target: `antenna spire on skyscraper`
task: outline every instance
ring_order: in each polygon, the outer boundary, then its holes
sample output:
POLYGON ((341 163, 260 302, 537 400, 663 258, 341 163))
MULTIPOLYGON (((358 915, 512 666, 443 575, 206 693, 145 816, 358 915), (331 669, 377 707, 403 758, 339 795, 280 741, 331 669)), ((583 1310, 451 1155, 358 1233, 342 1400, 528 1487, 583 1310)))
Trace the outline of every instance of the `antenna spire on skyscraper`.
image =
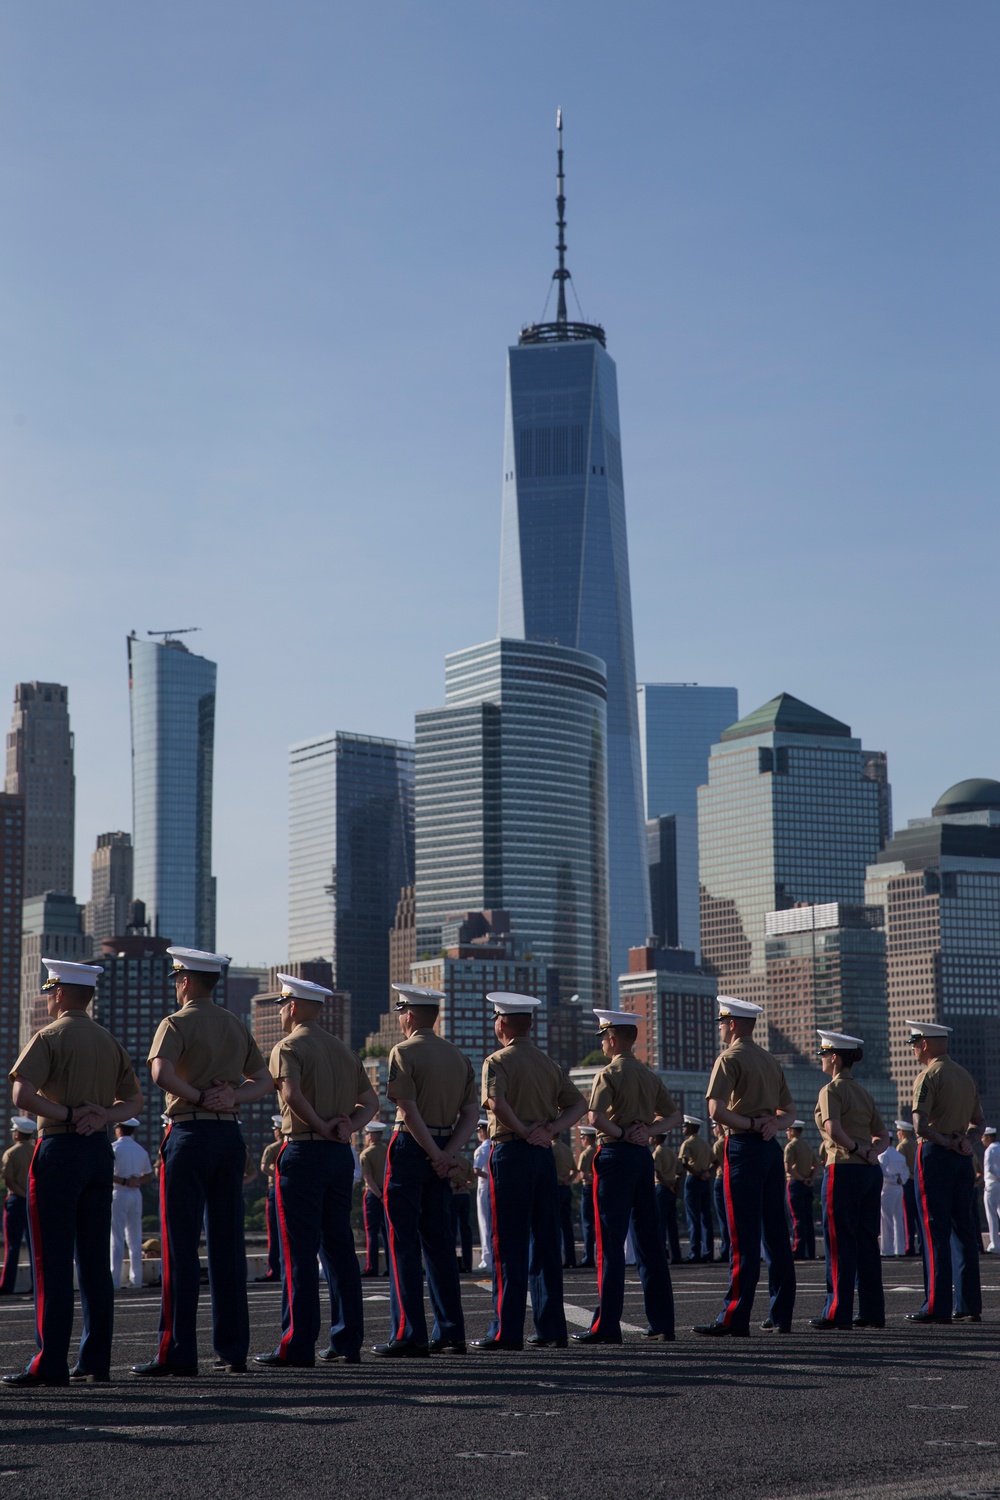
POLYGON ((595 339, 604 347, 605 337, 603 327, 582 322, 572 322, 568 319, 566 284, 572 277, 566 265, 566 238, 564 158, 562 110, 560 106, 556 116, 557 140, 557 193, 556 198, 558 238, 557 246, 558 262, 552 278, 558 285, 556 318, 554 322, 540 322, 523 327, 519 339, 520 344, 559 342, 568 340, 595 339))

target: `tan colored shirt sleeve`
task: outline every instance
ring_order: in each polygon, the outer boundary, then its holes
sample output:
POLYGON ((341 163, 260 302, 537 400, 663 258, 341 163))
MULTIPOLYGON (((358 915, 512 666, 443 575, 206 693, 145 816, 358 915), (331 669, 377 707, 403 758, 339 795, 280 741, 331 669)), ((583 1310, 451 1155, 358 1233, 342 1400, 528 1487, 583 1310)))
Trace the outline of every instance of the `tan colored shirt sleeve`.
POLYGON ((732 1069, 731 1060, 719 1056, 714 1064, 706 1093, 706 1098, 715 1100, 726 1105, 733 1094, 736 1081, 732 1069))
POLYGON ((387 1096, 392 1100, 414 1100, 416 1096, 415 1082, 406 1066, 404 1058, 398 1047, 394 1047, 390 1055, 387 1088, 387 1096))
POLYGON ((667 1118, 675 1112, 677 1107, 671 1095, 662 1080, 658 1080, 658 1087, 654 1106, 659 1117, 667 1118))
POLYGON ((560 1112, 572 1106, 583 1099, 583 1095, 564 1073, 557 1098, 557 1102, 560 1112))
POLYGON ((593 1083, 588 1107, 592 1111, 598 1110, 607 1117, 614 1106, 615 1100, 615 1095, 606 1069, 602 1069, 596 1076, 593 1083))
POLYGON ((496 1059, 491 1057, 484 1060, 482 1079, 482 1104, 486 1104, 489 1098, 500 1100, 506 1097, 506 1081, 503 1069, 499 1064, 496 1059))
POLYGON ((40 1034, 36 1033, 29 1041, 13 1065, 9 1077, 11 1081, 17 1078, 23 1079, 37 1089, 44 1085, 51 1073, 51 1054, 48 1043, 40 1034))
POLYGON ((275 1045, 271 1055, 269 1070, 275 1080, 287 1079, 292 1080, 300 1079, 302 1075, 302 1064, 294 1049, 294 1045, 286 1038, 275 1045))
POLYGON ((161 1057, 174 1064, 179 1060, 184 1050, 182 1040, 168 1016, 161 1021, 153 1038, 147 1058, 147 1064, 161 1057))

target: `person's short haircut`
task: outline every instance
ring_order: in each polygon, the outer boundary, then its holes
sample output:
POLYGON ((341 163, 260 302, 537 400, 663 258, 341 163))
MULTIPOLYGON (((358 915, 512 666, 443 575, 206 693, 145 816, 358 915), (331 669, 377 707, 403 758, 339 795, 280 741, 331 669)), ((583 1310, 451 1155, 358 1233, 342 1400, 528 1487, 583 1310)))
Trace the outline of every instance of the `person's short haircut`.
POLYGON ((60 981, 56 988, 63 991, 73 1005, 84 1006, 88 1005, 93 1001, 96 991, 93 986, 64 983, 60 981))
POLYGON ((635 1043, 638 1036, 638 1028, 633 1025, 621 1024, 623 1025, 614 1025, 611 1029, 622 1041, 635 1043))
POLYGON ((132 1136, 135 1134, 136 1127, 127 1125, 128 1124, 120 1123, 115 1127, 125 1135, 132 1136))
POLYGON ((186 969, 182 971, 188 978, 193 980, 196 992, 201 995, 208 995, 212 993, 222 976, 220 972, 211 972, 186 969))
POLYGON ((410 1004, 407 1009, 414 1017, 419 1027, 433 1027, 438 1017, 439 1011, 438 1006, 427 1005, 423 1006, 410 1004))
POLYGON ((526 1036, 532 1028, 533 1014, 529 1013, 515 1013, 501 1016, 501 1021, 518 1037, 526 1036))

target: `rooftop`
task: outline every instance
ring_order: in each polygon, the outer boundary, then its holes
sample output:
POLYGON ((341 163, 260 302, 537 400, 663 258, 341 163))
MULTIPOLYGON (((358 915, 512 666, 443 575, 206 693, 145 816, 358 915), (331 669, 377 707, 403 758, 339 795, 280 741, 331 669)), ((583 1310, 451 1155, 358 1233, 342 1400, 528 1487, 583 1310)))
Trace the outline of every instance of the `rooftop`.
POLYGON ((818 710, 788 693, 782 693, 722 732, 720 738, 723 742, 771 731, 818 736, 851 738, 851 730, 849 726, 818 710))

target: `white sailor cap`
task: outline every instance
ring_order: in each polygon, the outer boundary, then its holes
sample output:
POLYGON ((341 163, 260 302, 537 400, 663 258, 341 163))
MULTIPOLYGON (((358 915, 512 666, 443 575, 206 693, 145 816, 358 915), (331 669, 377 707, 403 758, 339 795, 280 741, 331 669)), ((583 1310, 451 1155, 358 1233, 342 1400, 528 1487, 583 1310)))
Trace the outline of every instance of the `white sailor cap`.
POLYGON ((275 1114, 271 1116, 272 1126, 276 1129, 281 1127, 283 1118, 281 1114, 275 1114))
POLYGON ((173 960, 173 973, 190 972, 213 974, 220 974, 230 961, 228 956, 189 948, 173 946, 166 949, 167 953, 173 960))
POLYGON ((903 1023, 911 1028, 910 1042, 925 1038, 931 1039, 947 1037, 951 1033, 952 1028, 935 1023, 916 1021, 906 1017, 903 1023))
POLYGON ((598 1019, 600 1032, 618 1026, 636 1026, 646 1018, 640 1015, 617 1010, 599 1009, 595 1007, 594 1013, 598 1019))
POLYGON ((374 1119, 363 1128, 369 1133, 380 1134, 386 1129, 385 1123, 374 1119))
POLYGON ((579 1126, 579 1132, 581 1135, 592 1136, 597 1136, 597 1131, 596 1127, 590 1126, 579 1126))
POLYGON ((683 1123, 694 1125, 699 1127, 704 1123, 702 1118, 693 1116, 694 1115, 683 1114, 683 1123))
POLYGON ((848 1051, 864 1047, 864 1042, 860 1039, 839 1032, 817 1030, 817 1034, 820 1040, 819 1051, 848 1051))
POLYGON ((423 1006, 439 1008, 442 1001, 447 998, 444 992, 431 988, 406 984, 399 984, 393 983, 392 988, 399 995, 394 1007, 397 1012, 405 1010, 410 1006, 423 1006))
POLYGON ((320 1003, 326 998, 331 996, 334 992, 328 988, 306 980, 282 973, 278 973, 276 977, 281 985, 280 998, 282 1002, 292 998, 320 1003))
POLYGON ((484 1114, 479 1117, 477 1124, 479 1128, 488 1128, 489 1120, 487 1115, 484 1114))
POLYGON ((485 999, 494 1006, 496 1014, 501 1016, 519 1014, 531 1014, 543 1003, 537 998, 511 992, 489 992, 485 999))
POLYGON ((53 989, 60 985, 73 985, 85 987, 95 987, 99 977, 104 971, 101 966, 43 958, 43 962, 48 972, 48 978, 42 986, 43 990, 53 989))
POLYGON ((908 1122, 900 1119, 894 1120, 894 1127, 897 1131, 912 1132, 914 1128, 912 1122, 908 1122))
POLYGON ((737 1019, 755 1019, 763 1014, 763 1007, 751 1002, 729 996, 719 995, 717 999, 718 1009, 718 1019, 732 1018, 737 1019))
POLYGON ((982 1134, 984 1137, 988 1135, 996 1135, 998 1132, 996 1127, 989 1126, 984 1128, 982 1134))
POLYGON ((794 1119, 788 1128, 797 1129, 805 1128, 805 1122, 799 1119, 794 1119))
POLYGON ((125 1127, 136 1129, 140 1127, 140 1119, 134 1117, 120 1123, 125 1127))
POLYGON ((37 1123, 33 1118, 18 1115, 11 1118, 11 1125, 14 1130, 23 1134, 34 1134, 37 1130, 37 1123))

